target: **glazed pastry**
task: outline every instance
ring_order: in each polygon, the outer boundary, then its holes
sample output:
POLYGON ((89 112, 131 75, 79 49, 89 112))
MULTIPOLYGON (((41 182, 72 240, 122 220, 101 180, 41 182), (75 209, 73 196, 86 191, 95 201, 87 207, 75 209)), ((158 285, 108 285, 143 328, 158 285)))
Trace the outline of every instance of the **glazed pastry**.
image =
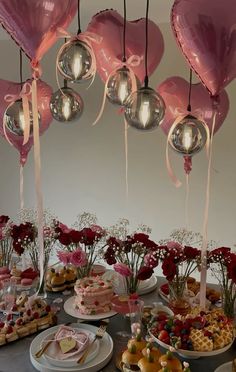
POLYGON ((162 355, 160 351, 157 347, 154 347, 152 343, 148 342, 148 344, 146 346, 142 351, 143 356, 147 358, 149 354, 150 355, 152 359, 153 357, 154 362, 158 362, 161 355, 162 355))
POLYGON ((169 351, 168 351, 163 355, 159 358, 159 362, 163 367, 163 361, 165 365, 165 367, 169 368, 171 372, 182 372, 182 367, 181 363, 173 354, 174 349, 171 346, 169 351))
POLYGON ((146 347, 147 343, 144 339, 142 339, 141 331, 140 328, 137 332, 136 336, 128 341, 128 348, 132 346, 133 345, 134 345, 137 351, 138 352, 142 352, 142 350, 146 347))
POLYGON ((146 356, 139 360, 138 364, 138 368, 139 366, 141 372, 159 372, 161 366, 158 362, 154 360, 153 356, 152 356, 149 348, 147 348, 146 351, 146 356))
POLYGON ((64 275, 65 283, 65 284, 67 287, 68 288, 73 288, 77 278, 77 276, 73 270, 67 269, 64 275))
POLYGON ((137 350, 134 344, 129 346, 128 345, 128 349, 124 351, 122 355, 122 359, 121 364, 122 362, 122 368, 124 372, 140 371, 140 368, 138 367, 138 363, 141 358, 142 358, 142 354, 139 352, 137 350))
POLYGON ((13 327, 14 326, 8 325, 6 333, 6 340, 7 342, 11 342, 17 340, 19 337, 16 331, 13 327))
POLYGON ((46 281, 49 282, 50 282, 53 276, 55 276, 56 272, 54 268, 52 268, 47 272, 46 277, 46 281))
POLYGON ((24 305, 28 299, 28 295, 27 297, 26 293, 22 293, 16 300, 16 305, 20 307, 23 306, 24 306, 24 305))
POLYGON ((57 292, 64 291, 66 287, 65 284, 65 280, 63 276, 62 276, 58 273, 56 273, 55 276, 52 277, 51 282, 52 291, 55 292, 57 292))

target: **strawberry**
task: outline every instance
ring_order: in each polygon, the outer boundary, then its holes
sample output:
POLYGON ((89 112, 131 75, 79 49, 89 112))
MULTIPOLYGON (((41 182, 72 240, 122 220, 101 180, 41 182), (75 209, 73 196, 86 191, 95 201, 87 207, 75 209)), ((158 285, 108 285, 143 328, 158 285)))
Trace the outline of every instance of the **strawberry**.
POLYGON ((18 318, 16 321, 16 325, 20 326, 21 325, 23 324, 23 319, 22 318, 18 318))
POLYGON ((0 329, 4 327, 5 323, 4 325, 4 322, 0 321, 0 329))
POLYGON ((15 311, 13 312, 17 311, 17 306, 18 305, 14 304, 11 309, 11 311, 15 311))
POLYGON ((33 315, 34 319, 38 319, 39 317, 39 313, 38 312, 34 312, 33 315))
POLYGON ((169 344, 170 342, 170 338, 168 332, 165 330, 163 330, 159 333, 158 338, 158 339, 164 343, 169 344))
POLYGON ((47 305, 45 309, 47 311, 45 312, 50 312, 51 308, 50 305, 47 305))
POLYGON ((97 306, 99 305, 99 301, 95 301, 94 303, 96 307, 97 306))
POLYGON ((12 314, 8 314, 7 317, 7 321, 11 321, 13 319, 13 315, 12 314))
POLYGON ((26 313, 28 315, 26 316, 31 316, 31 310, 29 308, 26 313))
POLYGON ((7 332, 5 333, 9 334, 13 332, 13 328, 10 324, 7 329, 7 332))

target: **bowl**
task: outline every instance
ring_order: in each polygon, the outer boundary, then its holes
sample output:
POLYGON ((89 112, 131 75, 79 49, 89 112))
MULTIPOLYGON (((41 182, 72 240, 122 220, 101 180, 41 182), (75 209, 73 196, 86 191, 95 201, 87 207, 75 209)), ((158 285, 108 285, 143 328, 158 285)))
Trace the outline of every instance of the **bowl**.
MULTIPOLYGON (((50 345, 44 353, 43 355, 45 359, 46 359, 48 363, 54 366, 64 368, 72 368, 78 366, 77 361, 82 354, 84 350, 69 358, 64 360, 62 359, 56 358, 55 353, 59 347, 55 342, 50 345)), ((99 351, 99 342, 97 339, 93 344, 88 355, 84 364, 89 362, 94 359, 97 355, 99 351)), ((47 335, 41 344, 41 347, 45 345, 45 341, 46 342, 50 340, 53 340, 55 333, 55 332, 48 335, 47 335)), ((94 340, 95 334, 90 331, 86 330, 86 331, 89 335, 90 340, 94 340)), ((84 328, 82 331, 85 332, 84 328)))
POLYGON ((154 306, 151 311, 151 315, 153 316, 164 315, 170 316, 174 316, 174 314, 172 310, 168 307, 164 305, 161 303, 158 303, 154 304, 154 306))

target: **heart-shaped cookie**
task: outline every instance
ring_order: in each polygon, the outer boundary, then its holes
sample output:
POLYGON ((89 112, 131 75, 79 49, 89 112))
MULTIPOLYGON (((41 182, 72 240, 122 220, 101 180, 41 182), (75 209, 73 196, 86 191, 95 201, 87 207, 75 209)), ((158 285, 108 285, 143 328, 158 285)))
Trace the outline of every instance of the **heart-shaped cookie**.
POLYGON ((65 354, 74 349, 76 345, 76 341, 72 337, 69 337, 65 338, 59 341, 59 345, 63 354, 65 354))

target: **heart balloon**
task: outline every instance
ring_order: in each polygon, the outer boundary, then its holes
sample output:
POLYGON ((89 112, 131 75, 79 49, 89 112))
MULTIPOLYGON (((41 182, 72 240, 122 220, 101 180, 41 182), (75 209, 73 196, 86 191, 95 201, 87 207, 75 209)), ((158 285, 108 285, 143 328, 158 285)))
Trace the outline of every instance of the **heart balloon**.
MULTIPOLYGON (((99 43, 93 43, 93 49, 95 53, 98 73, 103 81, 105 82, 109 76, 117 67, 121 63, 123 55, 123 29, 124 19, 116 10, 104 10, 94 16, 88 26, 87 31, 96 34, 101 37, 102 41, 99 43)), ((141 19, 132 21, 127 21, 126 30, 126 50, 127 64, 131 66, 136 76, 142 81, 144 80, 145 72, 144 56, 145 54, 145 19, 141 19)), ((148 74, 151 75, 153 73, 160 62, 164 51, 164 42, 162 34, 158 26, 150 20, 148 22, 148 35, 149 39, 148 44, 148 74)))
POLYGON ((218 95, 222 89, 228 85, 236 76, 236 0, 231 0, 175 0, 171 13, 172 27, 177 41, 184 55, 191 67, 197 74, 202 82, 213 96, 218 95))
MULTIPOLYGON (((161 95, 165 102, 166 108, 165 115, 162 124, 160 126, 167 136, 171 127, 178 116, 182 115, 187 112, 189 88, 189 83, 183 78, 174 76, 167 79, 157 87, 157 92, 161 95)), ((191 102, 191 107, 192 109, 191 114, 206 123, 211 134, 214 110, 212 106, 212 102, 209 94, 205 88, 201 83, 192 85, 191 102)), ((227 115, 229 108, 229 101, 228 96, 225 90, 223 90, 219 98, 219 103, 217 110, 214 133, 217 132, 223 123, 227 115)))
MULTIPOLYGON (((49 126, 52 121, 52 118, 49 105, 52 93, 52 89, 49 85, 42 81, 38 80, 37 90, 38 104, 38 110, 40 114, 40 136, 47 130, 49 126)), ((3 119, 4 113, 10 102, 6 102, 4 98, 7 94, 14 95, 19 95, 21 91, 21 84, 5 80, 0 79, 0 134, 5 138, 3 126, 3 119)), ((33 135, 30 136, 28 142, 23 146, 23 136, 18 136, 8 130, 7 133, 9 139, 15 148, 19 151, 20 155, 20 162, 23 166, 27 160, 27 156, 30 150, 33 145, 33 135)), ((28 81, 31 82, 31 80, 28 81)))
POLYGON ((31 60, 39 61, 46 52, 56 41, 58 28, 67 28, 75 15, 77 8, 77 0, 0 0, 0 22, 5 29, 31 60))

